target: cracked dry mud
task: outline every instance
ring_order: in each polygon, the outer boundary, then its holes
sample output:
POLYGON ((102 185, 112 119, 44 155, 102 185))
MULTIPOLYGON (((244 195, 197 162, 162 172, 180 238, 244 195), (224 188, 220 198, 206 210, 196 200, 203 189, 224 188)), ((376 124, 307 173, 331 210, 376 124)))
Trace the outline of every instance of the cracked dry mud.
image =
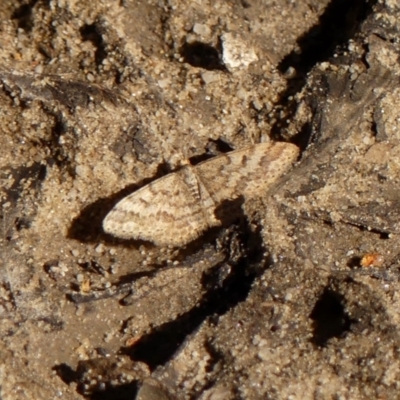
POLYGON ((1 177, 0 392, 1 399, 265 399, 398 398, 400 378, 399 213, 400 140, 399 129, 399 7, 395 1, 370 2, 318 1, 287 2, 237 1, 192 2, 106 1, 98 2, 3 2, 0 7, 0 49, 1 177), (267 192, 239 203, 240 216, 227 227, 212 229, 183 248, 159 247, 146 242, 115 239, 102 231, 101 222, 114 205, 129 193, 178 168, 182 158, 189 158, 194 165, 212 156, 268 140, 288 141, 301 147, 300 161, 267 192), (371 252, 385 258, 382 266, 360 267, 360 259, 371 252))

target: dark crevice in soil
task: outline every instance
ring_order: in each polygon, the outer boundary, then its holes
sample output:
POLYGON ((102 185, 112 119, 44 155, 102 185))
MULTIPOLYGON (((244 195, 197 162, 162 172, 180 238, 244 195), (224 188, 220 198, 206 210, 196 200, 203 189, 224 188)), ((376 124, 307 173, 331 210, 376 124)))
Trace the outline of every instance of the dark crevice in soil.
POLYGON ((204 161, 219 155, 223 153, 228 153, 235 149, 222 139, 218 139, 216 140, 210 139, 206 146, 206 152, 202 154, 191 157, 189 160, 192 165, 196 165, 204 161))
POLYGON ((294 67, 297 73, 304 78, 311 69, 318 63, 331 58, 338 47, 346 44, 358 32, 360 24, 369 16, 376 1, 355 0, 351 1, 345 0, 332 0, 319 19, 318 24, 314 26, 307 32, 302 35, 297 41, 301 52, 293 51, 284 58, 279 65, 279 70, 283 73, 290 67, 294 67))
MULTIPOLYGON (((318 24, 310 28, 310 30, 301 36, 297 41, 300 50, 297 49, 288 54, 279 64, 278 69, 284 74, 290 67, 296 71, 296 77, 290 80, 288 88, 280 94, 280 100, 276 103, 287 110, 284 120, 277 118, 277 122, 272 129, 273 136, 278 139, 281 137, 280 132, 286 127, 287 121, 291 121, 297 108, 297 103, 293 100, 293 96, 301 91, 307 81, 307 75, 317 63, 325 61, 331 60, 337 51, 356 35, 362 22, 372 13, 376 0, 365 1, 363 0, 332 0, 326 8, 324 12, 319 19, 318 24)), ((303 132, 306 136, 311 134, 303 132)), ((340 58, 337 58, 337 62, 340 62, 340 58)))
POLYGON ((183 57, 184 61, 194 67, 198 67, 203 68, 209 70, 226 70, 221 58, 220 54, 220 50, 208 44, 200 42, 194 42, 192 43, 186 43, 181 47, 180 52, 181 56, 183 57))
POLYGON ((389 240, 390 238, 390 232, 385 231, 377 229, 371 227, 366 224, 365 225, 354 223, 349 221, 345 221, 345 223, 356 228, 357 229, 361 231, 370 232, 376 234, 379 239, 384 240, 389 240))
POLYGON ((183 343, 188 336, 194 333, 199 326, 209 317, 223 315, 247 298, 254 280, 263 272, 264 266, 260 269, 260 257, 264 253, 259 232, 252 233, 248 230, 240 239, 246 249, 235 263, 231 261, 233 256, 229 255, 227 260, 216 265, 203 276, 202 285, 207 290, 196 306, 173 321, 168 322, 156 328, 150 333, 144 336, 132 347, 121 350, 135 360, 145 362, 153 370, 159 366, 166 364, 183 343))
MULTIPOLYGON (((90 394, 92 395, 85 397, 91 400, 130 400, 135 398, 137 392, 138 386, 138 381, 133 381, 133 382, 125 384, 102 388, 102 390, 94 391, 90 394)), ((63 382, 69 385, 74 382, 79 382, 78 387, 78 392, 83 395, 85 394, 80 380, 82 377, 82 371, 76 371, 69 366, 65 364, 58 364, 53 369, 57 374, 63 382)))
POLYGON ((74 382, 78 379, 79 375, 76 371, 66 364, 62 363, 53 367, 53 369, 61 379, 62 381, 68 385, 74 382))
POLYGON ((351 320, 345 312, 345 309, 343 303, 344 299, 343 296, 329 288, 326 288, 315 305, 310 317, 313 321, 313 325, 314 329, 312 341, 316 345, 321 347, 326 346, 329 340, 334 337, 340 337, 350 330, 351 320))
POLYGON ((305 151, 310 142, 310 136, 312 132, 312 125, 309 123, 305 123, 302 127, 297 134, 292 137, 291 142, 292 143, 296 145, 300 148, 301 152, 305 151))
POLYGON ((33 0, 29 2, 24 4, 23 4, 16 8, 12 14, 10 18, 18 21, 18 28, 22 29, 26 32, 30 32, 34 26, 33 9, 36 4, 39 0, 33 0))
POLYGON ((107 53, 105 43, 103 39, 101 31, 97 23, 92 24, 87 24, 80 28, 80 33, 83 41, 90 41, 96 47, 95 56, 95 62, 97 66, 101 65, 103 60, 107 57, 107 53))

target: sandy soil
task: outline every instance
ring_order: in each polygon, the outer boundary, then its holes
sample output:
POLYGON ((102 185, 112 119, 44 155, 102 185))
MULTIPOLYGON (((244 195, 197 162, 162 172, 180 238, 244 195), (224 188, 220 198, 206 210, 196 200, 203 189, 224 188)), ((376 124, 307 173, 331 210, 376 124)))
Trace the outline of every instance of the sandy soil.
POLYGON ((392 0, 378 2, 221 0, 207 2, 110 0, 92 2, 27 0, 0 3, 0 111, 1 119, 0 192, 2 233, 0 240, 0 395, 1 399, 260 399, 349 399, 398 398, 400 377, 400 320, 399 271, 400 200, 399 65, 399 5, 392 0), (294 167, 269 192, 245 201, 234 224, 208 232, 183 248, 157 247, 151 243, 113 238, 102 231, 101 222, 117 201, 149 182, 178 168, 184 158, 195 163, 222 152, 269 140, 289 141, 301 147, 301 157, 294 167))

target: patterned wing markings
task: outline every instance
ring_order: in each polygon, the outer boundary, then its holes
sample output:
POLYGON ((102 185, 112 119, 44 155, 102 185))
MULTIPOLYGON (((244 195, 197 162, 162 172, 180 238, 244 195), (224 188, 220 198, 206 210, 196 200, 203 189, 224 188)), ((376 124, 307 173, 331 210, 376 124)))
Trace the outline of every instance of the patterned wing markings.
POLYGON ((216 157, 203 162, 196 166, 196 172, 204 184, 216 204, 218 204, 225 200, 235 199, 240 196, 247 198, 253 197, 266 191, 277 179, 287 171, 298 157, 299 153, 299 148, 293 144, 282 142, 270 142, 268 143, 262 143, 237 150, 216 157))
POLYGON ((103 229, 114 236, 127 239, 141 239, 151 241, 159 245, 171 245, 178 246, 195 239, 205 230, 212 226, 218 225, 219 221, 215 219, 213 212, 215 205, 197 179, 192 166, 186 166, 181 170, 158 179, 124 198, 112 209, 103 222, 103 229))
POLYGON ((117 237, 129 239, 141 239, 151 241, 159 245, 181 246, 199 237, 204 231, 213 226, 218 226, 221 222, 215 217, 215 210, 225 200, 232 200, 241 196, 250 197, 259 194, 268 189, 276 180, 280 176, 289 169, 298 156, 299 150, 295 145, 280 142, 264 143, 252 146, 215 157, 196 166, 186 166, 176 172, 172 173, 153 182, 124 198, 112 209, 103 222, 104 231, 117 237))

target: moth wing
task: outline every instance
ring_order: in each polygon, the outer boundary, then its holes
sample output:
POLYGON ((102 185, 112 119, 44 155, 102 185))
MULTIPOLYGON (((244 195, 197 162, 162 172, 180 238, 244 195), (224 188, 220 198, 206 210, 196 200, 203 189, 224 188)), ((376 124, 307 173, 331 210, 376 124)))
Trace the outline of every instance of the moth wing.
POLYGON ((232 200, 240 196, 249 197, 259 194, 266 190, 283 174, 287 171, 297 158, 299 153, 299 148, 293 144, 282 142, 271 142, 267 143, 262 143, 237 150, 215 157, 201 163, 196 166, 196 171, 215 203, 220 203, 225 200, 232 200))
POLYGON ((104 231, 116 237, 128 239, 141 239, 153 242, 159 245, 169 245, 180 246, 198 237, 208 226, 199 202, 194 198, 180 173, 176 172, 156 180, 124 198, 112 209, 103 221, 103 227, 104 231))

